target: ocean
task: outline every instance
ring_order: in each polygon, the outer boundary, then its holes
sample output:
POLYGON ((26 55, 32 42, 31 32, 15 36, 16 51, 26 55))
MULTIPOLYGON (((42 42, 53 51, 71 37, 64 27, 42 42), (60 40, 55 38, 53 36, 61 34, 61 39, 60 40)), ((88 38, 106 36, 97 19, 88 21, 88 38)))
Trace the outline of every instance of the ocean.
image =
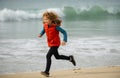
MULTIPOLYGON (((0 0, 0 74, 13 73, 23 72, 42 71, 45 69, 46 59, 46 53, 47 53, 49 49, 46 42, 46 38, 45 34, 42 38, 37 38, 38 35, 41 31, 43 27, 42 20, 42 13, 47 10, 50 11, 54 11, 60 16, 63 21, 61 27, 65 29, 67 31, 68 37, 68 41, 66 46, 60 46, 59 48, 59 52, 60 54, 69 55, 74 55, 77 65, 75 68, 69 61, 57 60, 53 57, 52 58, 52 63, 51 70, 56 70, 65 69, 94 67, 109 66, 119 66, 120 64, 120 10, 120 0, 42 0, 0 0)), ((60 34, 62 41, 63 37, 62 34, 60 34)))

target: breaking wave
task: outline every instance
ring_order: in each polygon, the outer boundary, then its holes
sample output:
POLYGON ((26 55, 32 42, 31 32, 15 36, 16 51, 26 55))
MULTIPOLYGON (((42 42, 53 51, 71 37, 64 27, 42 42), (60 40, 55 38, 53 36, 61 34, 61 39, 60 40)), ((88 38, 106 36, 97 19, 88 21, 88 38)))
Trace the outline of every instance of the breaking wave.
POLYGON ((118 9, 110 8, 103 8, 99 6, 94 6, 92 7, 88 7, 90 8, 85 7, 79 8, 81 9, 70 7, 64 7, 64 10, 63 11, 65 15, 65 18, 71 20, 76 20, 74 19, 79 20, 85 20, 100 19, 119 19, 120 17, 120 11, 118 9))
MULTIPOLYGON (((60 15, 60 17, 64 18, 62 19, 71 20, 84 20, 99 19, 120 19, 120 11, 119 9, 111 8, 113 7, 109 8, 105 8, 98 6, 89 7, 85 7, 77 8, 69 6, 65 6, 67 7, 59 8, 49 8, 46 10, 50 11, 54 11, 60 15)), ((13 21, 22 21, 27 20, 25 21, 34 20, 40 20, 42 17, 43 12, 45 11, 44 9, 40 10, 15 10, 6 8, 1 10, 0 11, 0 22, 13 21)))

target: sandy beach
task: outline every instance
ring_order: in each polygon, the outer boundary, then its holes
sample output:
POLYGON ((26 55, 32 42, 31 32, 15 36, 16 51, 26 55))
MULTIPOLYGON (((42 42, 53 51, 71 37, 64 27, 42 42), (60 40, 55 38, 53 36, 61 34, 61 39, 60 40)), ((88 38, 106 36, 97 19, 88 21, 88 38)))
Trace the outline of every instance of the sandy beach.
MULTIPOLYGON (((113 66, 109 67, 104 67, 90 68, 79 68, 75 69, 61 70, 57 70, 51 71, 50 76, 49 78, 120 78, 120 66, 113 66)), ((29 72, 27 73, 23 73, 9 74, 0 75, 0 78, 47 78, 43 76, 39 73, 41 72, 29 72)))

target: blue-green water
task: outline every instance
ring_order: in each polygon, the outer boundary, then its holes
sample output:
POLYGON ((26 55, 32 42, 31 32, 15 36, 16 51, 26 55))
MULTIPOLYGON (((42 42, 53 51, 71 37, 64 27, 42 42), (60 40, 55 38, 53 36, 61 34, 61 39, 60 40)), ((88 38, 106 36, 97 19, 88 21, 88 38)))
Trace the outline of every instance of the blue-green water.
MULTIPOLYGON (((46 0, 42 1, 34 0, 0 0, 0 74, 9 73, 23 72, 38 71, 42 71, 45 69, 46 59, 45 57, 47 52, 49 48, 47 48, 46 37, 44 36, 40 39, 36 36, 39 34, 43 27, 41 19, 42 17, 42 13, 46 10, 50 11, 54 11, 59 14, 62 20, 63 20, 62 27, 67 31, 68 37, 68 41, 66 46, 62 46, 58 49, 60 54, 70 55, 74 55, 77 63, 77 67, 73 67, 71 63, 65 61, 61 61, 55 60, 54 56, 52 59, 53 59, 51 70, 60 69, 76 68, 89 67, 107 66, 111 66, 120 65, 120 60, 119 62, 120 56, 120 11, 119 7, 120 5, 120 1, 118 0, 64 0, 50 0, 48 1, 52 1, 50 3, 46 0)), ((62 33, 61 36, 61 41, 62 39, 62 33)))

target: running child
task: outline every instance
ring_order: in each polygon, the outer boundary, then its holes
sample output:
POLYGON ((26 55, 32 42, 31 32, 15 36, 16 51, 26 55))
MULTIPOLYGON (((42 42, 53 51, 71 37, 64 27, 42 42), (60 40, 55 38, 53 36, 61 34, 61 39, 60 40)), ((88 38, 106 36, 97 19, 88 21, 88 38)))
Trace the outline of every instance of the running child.
POLYGON ((59 54, 58 49, 60 45, 66 45, 67 39, 67 35, 66 31, 62 28, 61 27, 62 20, 60 20, 58 15, 56 13, 52 12, 49 12, 47 11, 43 13, 43 29, 39 35, 38 36, 38 37, 42 37, 44 34, 45 32, 46 34, 48 46, 50 48, 46 56, 46 62, 47 60, 46 67, 45 71, 41 72, 41 74, 47 77, 49 77, 50 73, 49 73, 51 65, 52 60, 51 59, 52 55, 54 55, 56 59, 67 60, 71 62, 75 67, 76 65, 76 63, 73 56, 72 55, 68 56, 62 55, 59 54), (59 33, 60 31, 63 35, 63 40, 61 43, 59 33))

